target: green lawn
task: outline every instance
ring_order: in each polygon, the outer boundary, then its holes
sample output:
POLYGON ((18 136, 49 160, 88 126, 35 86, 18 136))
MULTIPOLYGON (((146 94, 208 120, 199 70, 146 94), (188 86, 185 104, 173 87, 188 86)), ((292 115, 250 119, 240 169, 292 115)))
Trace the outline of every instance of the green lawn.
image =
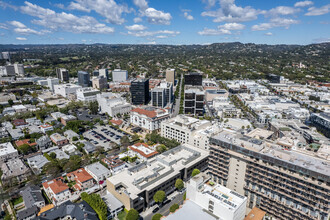
POLYGON ((21 197, 18 198, 14 199, 13 198, 12 202, 14 206, 23 202, 23 198, 21 197))
POLYGON ((118 217, 119 220, 125 220, 126 214, 127 214, 125 210, 123 210, 123 211, 119 213, 117 217, 118 217))

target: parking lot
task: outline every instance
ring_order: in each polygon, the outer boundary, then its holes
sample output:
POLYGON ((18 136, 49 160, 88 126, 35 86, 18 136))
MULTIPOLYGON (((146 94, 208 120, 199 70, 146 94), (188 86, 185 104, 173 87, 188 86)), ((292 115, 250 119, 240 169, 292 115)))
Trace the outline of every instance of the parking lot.
POLYGON ((109 150, 111 149, 111 145, 109 144, 113 143, 120 144, 120 140, 124 135, 131 136, 125 132, 118 129, 109 125, 104 125, 106 126, 96 126, 96 128, 88 131, 83 134, 84 138, 88 140, 93 144, 97 146, 103 146, 105 150, 109 150))

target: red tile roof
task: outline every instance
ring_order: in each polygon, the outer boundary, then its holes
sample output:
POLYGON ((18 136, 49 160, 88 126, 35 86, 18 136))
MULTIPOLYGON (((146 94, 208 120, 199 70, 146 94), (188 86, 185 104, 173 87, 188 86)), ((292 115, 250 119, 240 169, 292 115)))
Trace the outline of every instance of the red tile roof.
POLYGON ((12 124, 16 126, 25 125, 27 124, 24 119, 15 119, 17 120, 13 120, 12 124))
POLYGON ((69 188, 64 182, 62 177, 61 177, 54 179, 50 181, 42 183, 43 187, 47 189, 48 188, 50 187, 52 191, 56 194, 57 194, 64 191, 69 189, 69 188))
POLYGON ((120 125, 124 122, 121 120, 115 120, 113 119, 109 121, 111 122, 111 123, 119 126, 120 125))
POLYGON ((133 112, 137 112, 139 114, 146 115, 148 117, 153 118, 157 116, 157 113, 155 111, 151 111, 140 108, 136 108, 131 110, 133 112))
POLYGON ((25 140, 21 140, 15 141, 16 146, 19 147, 24 144, 28 144, 30 146, 34 146, 37 144, 35 142, 33 143, 28 142, 31 140, 29 139, 23 139, 25 140))
POLYGON ((52 125, 46 124, 42 125, 40 125, 40 127, 45 128, 52 127, 52 125))
POLYGON ((91 179, 93 179, 93 177, 83 168, 81 168, 77 170, 67 174, 68 177, 74 176, 72 177, 76 178, 74 179, 77 180, 82 183, 91 179))

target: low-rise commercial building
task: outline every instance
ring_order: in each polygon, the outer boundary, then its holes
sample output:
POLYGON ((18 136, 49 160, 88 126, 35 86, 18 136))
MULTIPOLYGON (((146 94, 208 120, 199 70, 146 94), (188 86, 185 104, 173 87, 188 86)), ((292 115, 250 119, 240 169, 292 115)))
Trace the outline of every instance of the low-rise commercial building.
POLYGON ((130 209, 133 208, 140 212, 154 204, 153 196, 158 190, 163 190, 167 195, 175 190, 175 181, 179 178, 183 180, 189 179, 194 168, 203 171, 206 169, 208 155, 207 151, 186 145, 182 145, 165 152, 163 154, 159 155, 154 158, 112 176, 107 179, 107 190, 123 203, 126 209, 130 209))
POLYGON ((73 121, 78 119, 74 116, 72 115, 65 115, 61 117, 61 122, 65 127, 69 121, 73 121))

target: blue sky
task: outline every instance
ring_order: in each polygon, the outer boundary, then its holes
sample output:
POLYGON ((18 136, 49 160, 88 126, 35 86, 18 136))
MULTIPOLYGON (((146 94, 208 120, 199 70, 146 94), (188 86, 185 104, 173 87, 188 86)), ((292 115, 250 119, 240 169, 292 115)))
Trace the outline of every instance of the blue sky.
POLYGON ((160 44, 206 44, 218 42, 230 42, 237 41, 245 43, 280 44, 306 44, 330 41, 330 0, 303 1, 283 0, 148 0, 41 0, 12 0, 0 1, 0 44, 46 44, 85 43, 160 44))

